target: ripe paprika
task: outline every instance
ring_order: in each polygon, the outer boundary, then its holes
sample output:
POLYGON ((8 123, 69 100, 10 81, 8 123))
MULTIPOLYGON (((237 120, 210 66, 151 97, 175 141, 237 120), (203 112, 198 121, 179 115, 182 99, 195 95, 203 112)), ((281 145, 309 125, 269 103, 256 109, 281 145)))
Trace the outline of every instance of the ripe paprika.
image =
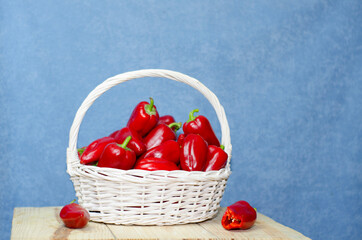
POLYGON ((131 139, 127 146, 127 147, 131 149, 135 152, 136 156, 140 156, 142 154, 147 150, 146 147, 142 141, 142 139, 139 134, 135 131, 127 127, 125 127, 111 134, 112 135, 113 135, 116 142, 120 144, 122 144, 127 137, 131 135, 131 139))
POLYGON ((162 115, 164 116, 160 116, 158 122, 158 124, 164 123, 164 124, 168 125, 172 123, 176 122, 173 116, 169 115, 162 115))
POLYGON ((147 134, 145 138, 144 137, 143 142, 148 150, 155 147, 168 140, 176 140, 176 131, 180 128, 182 124, 180 123, 172 123, 168 125, 161 123, 151 130, 149 134, 147 134), (175 130, 172 130, 172 127, 176 127, 175 130))
POLYGON ((206 142, 200 135, 196 134, 188 134, 184 139, 183 144, 181 148, 180 161, 181 167, 183 170, 190 171, 203 171, 206 163, 207 158, 208 146, 206 142))
POLYGON ((133 150, 129 149, 127 145, 131 139, 131 136, 128 136, 124 141, 122 144, 112 143, 109 144, 105 147, 103 152, 98 162, 98 167, 105 167, 121 169, 126 170, 131 169, 134 165, 136 161, 136 155, 133 150))
MULTIPOLYGON (((162 115, 164 116, 160 116, 157 124, 158 125, 162 123, 167 124, 165 125, 170 125, 172 123, 176 122, 173 116, 171 115, 162 115)), ((174 126, 172 128, 173 130, 177 130, 176 128, 178 127, 174 126)))
POLYGON ((159 114, 158 114, 156 106, 155 107, 153 98, 150 98, 150 103, 149 103, 145 101, 139 103, 134 109, 128 121, 127 126, 128 127, 133 130, 137 132, 141 137, 145 136, 151 129, 155 127, 159 119, 159 114))
POLYGON ((61 210, 59 215, 66 227, 71 228, 81 228, 85 227, 90 219, 90 215, 88 211, 78 204, 77 204, 74 199, 70 204, 64 206, 61 210))
POLYGON ((150 171, 161 170, 165 170, 169 171, 176 170, 180 170, 175 163, 164 159, 149 157, 150 158, 145 158, 138 161, 137 162, 134 168, 135 169, 146 170, 150 171))
POLYGON ((228 230, 233 229, 248 229, 252 227, 256 220, 257 216, 256 210, 247 202, 245 201, 239 201, 229 206, 228 206, 222 218, 221 223, 224 228, 228 230))
POLYGON ((150 157, 164 159, 175 163, 178 164, 180 159, 180 147, 178 143, 174 140, 169 140, 164 142, 158 146, 152 148, 140 156, 138 159, 139 160, 150 157))
POLYGON ((225 167, 226 163, 227 163, 228 155, 223 149, 224 149, 224 146, 222 145, 219 147, 218 147, 214 145, 209 145, 208 147, 208 151, 206 165, 204 171, 220 170, 221 168, 225 167))
POLYGON ((111 137, 104 137, 94 141, 89 145, 86 148, 82 154, 81 153, 80 162, 82 164, 89 164, 99 160, 99 158, 103 151, 106 145, 107 145, 110 143, 115 142, 115 139, 111 137))
POLYGON ((212 127, 208 119, 204 116, 200 115, 196 117, 195 118, 194 113, 200 111, 197 109, 194 110, 189 113, 189 120, 183 124, 183 130, 185 135, 187 135, 191 133, 198 134, 204 138, 206 142, 210 145, 220 146, 220 143, 214 132, 212 127))

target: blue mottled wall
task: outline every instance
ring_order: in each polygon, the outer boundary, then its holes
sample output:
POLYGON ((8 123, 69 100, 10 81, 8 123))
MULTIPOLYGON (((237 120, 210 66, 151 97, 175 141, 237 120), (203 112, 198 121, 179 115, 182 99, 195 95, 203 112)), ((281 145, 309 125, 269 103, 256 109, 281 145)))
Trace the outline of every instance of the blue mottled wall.
MULTIPOLYGON (((64 205, 74 198, 74 190, 66 171, 65 154, 70 126, 77 109, 89 92, 108 77, 127 71, 148 68, 161 68, 179 71, 199 79, 216 94, 225 109, 229 122, 233 147, 232 172, 221 204, 225 206, 241 199, 247 200, 261 212, 313 239, 360 239, 362 232, 362 179, 361 175, 362 141, 361 107, 362 89, 362 1, 0 1, 0 178, 0 236, 9 239, 13 207, 25 206, 51 206, 64 205)), ((81 126, 78 144, 83 145, 124 125, 132 107, 139 101, 154 97, 160 112, 173 114, 180 121, 185 121, 189 111, 197 107, 201 113, 209 117, 220 137, 220 129, 214 111, 200 93, 182 84, 163 79, 142 79, 117 86, 98 99, 89 111, 81 126)))

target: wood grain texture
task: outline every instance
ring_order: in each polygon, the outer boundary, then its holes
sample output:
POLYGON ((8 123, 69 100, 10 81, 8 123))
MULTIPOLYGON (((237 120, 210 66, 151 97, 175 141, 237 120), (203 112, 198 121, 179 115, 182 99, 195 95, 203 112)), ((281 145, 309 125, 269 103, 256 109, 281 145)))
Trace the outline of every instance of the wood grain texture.
POLYGON ((108 228, 105 224, 89 222, 85 228, 81 229, 70 229, 64 226, 59 216, 61 207, 43 207, 41 208, 15 208, 13 217, 11 238, 12 240, 29 239, 39 240, 48 239, 54 240, 73 239, 81 240, 90 239, 114 239, 114 237, 108 228))
POLYGON ((220 208, 219 212, 216 217, 210 220, 199 223, 168 226, 131 226, 106 224, 91 222, 83 229, 70 229, 65 227, 59 217, 60 207, 44 207, 42 208, 15 208, 13 217, 11 238, 12 240, 29 239, 74 240, 95 239, 99 240, 118 239, 116 240, 125 239, 233 239, 256 240, 311 240, 295 230, 294 230, 276 222, 270 218, 260 213, 254 226, 248 230, 236 230, 228 231, 223 228, 220 223, 225 208, 220 208))

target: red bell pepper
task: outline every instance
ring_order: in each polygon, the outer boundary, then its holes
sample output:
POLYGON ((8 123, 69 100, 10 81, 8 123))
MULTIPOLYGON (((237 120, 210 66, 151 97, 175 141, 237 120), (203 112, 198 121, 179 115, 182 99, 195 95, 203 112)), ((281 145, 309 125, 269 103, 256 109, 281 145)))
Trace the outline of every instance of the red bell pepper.
POLYGON ((196 117, 195 118, 194 113, 200 111, 197 109, 194 110, 189 113, 189 119, 188 121, 184 123, 183 128, 184 134, 187 135, 191 133, 198 134, 202 136, 206 141, 209 145, 214 145, 219 147, 220 143, 214 132, 212 127, 208 119, 204 116, 200 115, 196 117))
MULTIPOLYGON (((160 116, 159 119, 157 126, 158 125, 162 123, 167 124, 165 125, 170 125, 172 123, 176 122, 173 116, 169 115, 163 115, 165 116, 160 116)), ((176 126, 173 126, 172 129, 175 130, 176 130, 176 126)))
POLYGON ((121 169, 126 170, 131 169, 134 165, 136 161, 136 155, 133 150, 129 149, 127 146, 131 139, 131 136, 128 136, 124 141, 122 144, 112 143, 108 144, 105 148, 98 162, 98 167, 105 167, 121 169))
POLYGON ((178 143, 174 140, 169 140, 164 142, 158 146, 152 148, 139 157, 138 160, 141 160, 147 158, 158 158, 167 160, 175 163, 178 164, 180 160, 180 147, 178 143))
POLYGON ((158 122, 158 124, 164 123, 164 124, 168 125, 172 123, 176 122, 173 116, 169 115, 163 115, 165 116, 160 116, 158 122))
POLYGON ((159 115, 157 111, 155 104, 154 106, 154 101, 151 97, 150 99, 150 103, 149 103, 145 101, 139 103, 134 109, 131 115, 127 124, 127 126, 131 129, 135 131, 142 137, 144 136, 153 129, 156 125, 159 119, 159 115))
POLYGON ((113 138, 109 137, 104 137, 94 141, 89 145, 86 148, 80 158, 80 163, 83 164, 89 164, 99 160, 99 158, 107 144, 117 141, 113 138))
POLYGON ((150 133, 146 135, 146 136, 143 140, 143 142, 148 150, 157 146, 168 140, 176 140, 176 131, 180 128, 182 124, 180 123, 171 123, 170 125, 162 124, 157 125, 156 127, 152 129, 150 133), (172 130, 172 127, 176 127, 176 130, 172 130))
POLYGON ((206 166, 204 171, 221 170, 219 169, 224 168, 227 162, 228 158, 228 154, 223 150, 224 148, 223 144, 219 147, 218 147, 214 145, 209 145, 208 148, 208 152, 206 166))
POLYGON ((142 141, 142 139, 136 131, 134 131, 127 127, 125 127, 117 131, 115 132, 117 133, 113 133, 110 135, 114 135, 114 138, 117 143, 122 144, 128 136, 131 136, 131 139, 127 146, 127 147, 131 149, 135 152, 136 156, 140 156, 142 154, 147 150, 145 145, 142 141))
POLYGON ((245 201, 239 201, 229 206, 228 206, 222 218, 221 223, 224 228, 228 230, 233 229, 247 229, 251 228, 254 224, 256 220, 257 216, 256 210, 247 202, 245 201))
POLYGON ((196 134, 188 134, 185 138, 183 144, 181 148, 180 160, 181 166, 182 169, 188 171, 203 171, 206 163, 208 150, 208 146, 206 142, 200 135, 196 134))
POLYGON ((180 134, 177 139, 177 143, 181 146, 180 147, 183 145, 184 137, 185 139, 185 134, 180 134))
POLYGON ((150 158, 145 158, 138 161, 137 162, 134 168, 134 169, 138 169, 151 171, 160 170, 165 170, 169 171, 176 170, 180 170, 175 163, 164 159, 149 157, 150 158))
POLYGON ((61 210, 59 215, 66 227, 71 228, 81 228, 85 227, 90 219, 90 215, 88 211, 78 204, 77 204, 74 199, 70 204, 64 206, 61 210))

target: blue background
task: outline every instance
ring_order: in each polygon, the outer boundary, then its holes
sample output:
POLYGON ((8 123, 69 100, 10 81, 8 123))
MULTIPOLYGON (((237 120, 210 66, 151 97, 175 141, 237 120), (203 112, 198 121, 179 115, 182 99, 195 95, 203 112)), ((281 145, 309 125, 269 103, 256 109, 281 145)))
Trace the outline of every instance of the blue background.
MULTIPOLYGON (((66 172, 66 152, 69 130, 78 107, 90 91, 107 78, 123 72, 148 68, 159 68, 179 71, 198 79, 217 95, 227 114, 233 147, 232 172, 221 205, 226 206, 238 200, 247 200, 262 213, 314 239, 359 239, 362 234, 362 177, 361 173, 362 113, 362 6, 361 1, 1 1, 0 10, 0 181, 0 234, 5 240, 10 237, 13 207, 58 206, 68 204, 75 196, 73 186, 66 172)), ((102 95, 89 110, 81 126, 78 144, 82 146, 123 126, 133 107, 140 101, 153 97, 161 114, 173 114, 178 121, 186 121, 189 110, 200 108, 200 114, 209 117, 219 137, 220 129, 214 110, 200 93, 186 85, 165 79, 144 78, 121 84, 102 95)))

